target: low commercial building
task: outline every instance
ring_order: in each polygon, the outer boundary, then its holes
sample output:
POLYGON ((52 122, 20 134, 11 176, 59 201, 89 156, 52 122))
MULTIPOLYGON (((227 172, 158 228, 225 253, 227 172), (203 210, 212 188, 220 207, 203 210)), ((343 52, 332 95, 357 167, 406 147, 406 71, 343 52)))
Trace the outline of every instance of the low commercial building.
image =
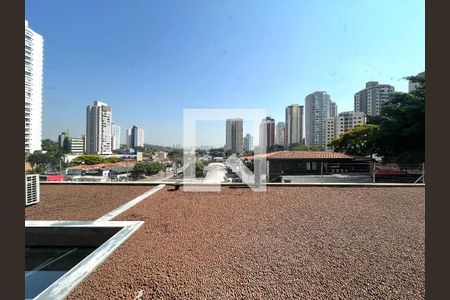
POLYGON ((68 168, 66 174, 66 181, 79 181, 100 182, 104 182, 120 180, 123 177, 128 177, 135 164, 134 162, 130 162, 126 162, 110 163, 104 163, 93 165, 80 165, 68 168))
POLYGON ((364 174, 368 177, 372 171, 372 160, 368 158, 351 156, 340 153, 327 151, 280 151, 270 153, 242 158, 249 169, 253 170, 254 158, 265 158, 267 163, 268 182, 280 182, 283 176, 291 175, 317 175, 321 176, 325 175, 342 174, 364 174))
POLYGON ((156 157, 161 158, 167 158, 168 156, 168 152, 164 151, 156 151, 155 154, 156 157))

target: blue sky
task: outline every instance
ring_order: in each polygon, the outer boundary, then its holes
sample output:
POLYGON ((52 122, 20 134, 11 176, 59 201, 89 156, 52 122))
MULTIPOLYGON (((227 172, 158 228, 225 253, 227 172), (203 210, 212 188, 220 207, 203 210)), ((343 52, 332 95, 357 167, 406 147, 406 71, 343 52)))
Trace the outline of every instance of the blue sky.
MULTIPOLYGON (((139 0, 129 1, 107 0, 26 0, 26 17, 31 28, 44 36, 44 138, 55 139, 62 130, 69 129, 71 135, 79 136, 85 129, 85 108, 95 100, 101 100, 113 107, 113 120, 124 129, 133 125, 145 128, 145 143, 169 145, 182 143, 182 122, 183 108, 264 108, 277 121, 284 121, 284 107, 293 103, 304 104, 305 96, 317 90, 327 91, 338 105, 339 112, 353 110, 353 95, 371 80, 394 85, 397 91, 407 91, 407 81, 400 78, 425 71, 425 1, 392 0, 252 1, 161 1, 139 0)), ((224 144, 224 125, 219 122, 212 122, 198 130, 198 143, 220 146, 224 144)))

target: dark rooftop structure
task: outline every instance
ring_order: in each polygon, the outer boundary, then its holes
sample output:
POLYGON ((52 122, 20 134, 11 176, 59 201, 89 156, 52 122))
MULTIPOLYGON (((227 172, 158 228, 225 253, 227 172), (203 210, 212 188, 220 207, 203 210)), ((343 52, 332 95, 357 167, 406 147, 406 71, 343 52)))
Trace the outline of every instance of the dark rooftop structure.
POLYGON ((251 156, 241 157, 249 168, 251 170, 255 169, 253 165, 255 158, 265 158, 269 163, 268 173, 270 182, 280 182, 282 177, 288 175, 327 175, 339 173, 354 174, 356 175, 363 174, 370 176, 373 161, 369 158, 352 156, 341 153, 329 151, 279 151, 270 153, 251 156))
MULTIPOLYGON (((113 221, 144 221, 143 225, 120 246, 69 294, 68 299, 337 299, 387 299, 425 299, 425 187, 380 187, 269 186, 267 192, 254 192, 250 189, 223 186, 221 192, 187 192, 165 187, 117 216, 113 221)), ((41 203, 25 208, 26 220, 76 220, 95 220, 154 186, 82 185, 44 185, 42 187, 41 203)))

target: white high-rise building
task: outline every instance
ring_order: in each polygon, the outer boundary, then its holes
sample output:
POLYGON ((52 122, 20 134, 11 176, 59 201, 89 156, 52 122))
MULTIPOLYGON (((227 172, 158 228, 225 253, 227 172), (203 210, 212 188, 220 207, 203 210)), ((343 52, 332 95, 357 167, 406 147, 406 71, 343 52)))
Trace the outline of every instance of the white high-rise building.
POLYGON ((386 84, 380 84, 375 81, 371 81, 366 83, 366 88, 354 94, 354 112, 363 112, 367 115, 372 116, 376 116, 380 114, 381 108, 385 103, 389 101, 391 95, 394 91, 394 87, 390 85, 386 84))
POLYGON ((243 149, 246 151, 252 151, 254 150, 253 141, 253 136, 250 134, 246 134, 246 136, 244 138, 244 142, 243 149))
POLYGON ((305 144, 309 146, 326 146, 326 136, 325 127, 326 119, 330 117, 331 114, 335 114, 337 112, 337 108, 335 103, 331 101, 330 96, 324 91, 317 91, 305 97, 305 144))
POLYGON ((140 147, 144 147, 144 129, 136 126, 131 127, 133 128, 128 128, 126 132, 126 139, 127 147, 130 148, 140 147))
POLYGON ((286 146, 286 126, 285 122, 278 122, 275 129, 275 143, 278 145, 286 146))
POLYGON ((112 139, 111 143, 112 147, 112 150, 120 149, 121 135, 121 127, 113 122, 112 123, 112 139))
POLYGON ((230 150, 232 154, 233 153, 242 153, 243 149, 243 119, 238 118, 234 119, 227 119, 226 122, 226 143, 224 149, 226 150, 230 150))
POLYGON ((105 103, 98 101, 94 101, 94 105, 90 106, 87 106, 86 125, 86 154, 98 154, 103 155, 112 154, 111 136, 112 134, 111 130, 112 116, 112 108, 105 103))
POLYGON ((126 144, 127 148, 132 148, 133 146, 132 129, 133 128, 127 128, 126 133, 126 144))
POLYGON ((133 127, 134 133, 134 143, 135 147, 144 147, 144 129, 142 128, 133 127))
POLYGON ((286 107, 285 114, 286 136, 286 145, 288 146, 292 144, 299 143, 303 143, 303 108, 305 107, 295 104, 286 107))
POLYGON ((25 153, 32 153, 37 150, 41 150, 42 128, 42 104, 43 68, 43 37, 28 27, 28 21, 25 21, 25 153))
MULTIPOLYGON (((339 138, 340 135, 348 131, 358 125, 362 125, 366 124, 366 116, 364 112, 357 112, 349 111, 347 112, 341 112, 338 116, 329 118, 326 121, 326 144, 328 144, 335 139, 339 138)), ((332 150, 332 147, 326 146, 326 150, 332 150)))
POLYGON ((75 155, 79 155, 84 153, 84 139, 83 137, 79 138, 75 138, 71 137, 73 138, 69 138, 70 142, 70 153, 75 155))

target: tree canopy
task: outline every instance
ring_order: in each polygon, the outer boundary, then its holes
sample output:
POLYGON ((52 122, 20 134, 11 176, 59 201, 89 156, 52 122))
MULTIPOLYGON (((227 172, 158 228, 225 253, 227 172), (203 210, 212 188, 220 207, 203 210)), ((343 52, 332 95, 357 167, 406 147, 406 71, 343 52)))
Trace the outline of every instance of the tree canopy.
POLYGON ((144 175, 149 176, 156 174, 164 169, 164 167, 163 163, 159 162, 139 162, 137 163, 136 163, 131 172, 131 176, 135 179, 142 178, 144 175))
POLYGON ((325 150, 324 147, 320 146, 308 146, 301 143, 294 143, 288 146, 288 150, 293 151, 321 151, 325 150))
POLYGON ((85 154, 77 157, 72 160, 71 163, 73 165, 77 165, 81 164, 92 165, 103 163, 114 163, 122 161, 122 159, 118 157, 103 157, 99 155, 93 154, 85 154))
POLYGON ((360 156, 368 156, 372 157, 373 155, 378 153, 377 148, 375 141, 375 137, 379 129, 379 125, 368 124, 370 125, 360 125, 356 126, 352 129, 344 133, 337 139, 332 141, 329 146, 334 148, 334 151, 338 152, 342 152, 346 154, 360 156))

